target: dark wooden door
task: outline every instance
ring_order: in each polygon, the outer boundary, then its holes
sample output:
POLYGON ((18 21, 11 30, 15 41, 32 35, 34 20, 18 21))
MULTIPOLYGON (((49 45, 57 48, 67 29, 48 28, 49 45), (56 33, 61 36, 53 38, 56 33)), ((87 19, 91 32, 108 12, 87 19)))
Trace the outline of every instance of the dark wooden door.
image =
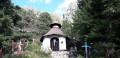
POLYGON ((51 44, 51 49, 54 51, 59 51, 59 39, 56 37, 52 38, 51 37, 50 44, 51 42, 50 46, 51 44))

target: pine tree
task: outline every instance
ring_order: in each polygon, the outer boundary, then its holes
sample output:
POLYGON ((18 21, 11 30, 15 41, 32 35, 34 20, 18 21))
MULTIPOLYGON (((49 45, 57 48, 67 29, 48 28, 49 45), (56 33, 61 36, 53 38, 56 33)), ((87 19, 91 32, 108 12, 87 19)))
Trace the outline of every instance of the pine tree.
POLYGON ((73 18, 74 20, 73 26, 73 30, 76 30, 79 38, 82 41, 88 41, 88 43, 93 43, 92 47, 91 56, 92 58, 101 57, 109 57, 106 55, 111 53, 112 57, 116 58, 118 58, 114 56, 118 56, 120 52, 119 47, 120 49, 119 42, 120 44, 118 33, 119 35, 118 31, 119 32, 118 28, 120 22, 119 19, 120 10, 119 12, 120 1, 116 0, 112 1, 104 0, 91 0, 93 1, 87 0, 82 0, 80 1, 79 2, 79 8, 76 12, 76 13, 73 18))
POLYGON ((79 39, 81 41, 85 41, 86 36, 90 31, 91 26, 90 21, 91 23, 91 17, 92 17, 89 12, 90 8, 91 9, 90 5, 89 5, 91 1, 87 0, 89 1, 83 0, 81 1, 80 2, 81 6, 78 7, 81 8, 76 11, 74 16, 73 17, 74 22, 73 25, 72 31, 75 35, 76 37, 77 35, 77 39, 79 39))
POLYGON ((1 31, 2 35, 4 32, 4 35, 11 35, 13 30, 13 26, 17 24, 16 23, 22 18, 16 13, 16 10, 19 10, 21 8, 18 6, 13 6, 13 3, 11 3, 11 0, 1 0, 0 3, 0 7, 1 17, 0 18, 2 18, 1 21, 2 19, 1 24, 3 24, 1 29, 3 29, 1 31), (11 33, 6 33, 6 32, 10 32, 11 33), (10 30, 8 31, 5 30, 10 30), (3 20, 3 23, 2 22, 3 20), (9 25, 8 26, 8 24, 9 24, 9 25))
POLYGON ((38 19, 38 20, 37 24, 38 22, 37 26, 40 32, 41 35, 42 33, 42 35, 46 33, 46 31, 47 33, 50 28, 50 26, 48 26, 52 23, 52 19, 49 13, 48 12, 44 12, 42 13, 41 13, 38 19))
POLYGON ((11 3, 11 0, 0 0, 0 48, 4 48, 3 49, 4 52, 2 53, 7 53, 5 52, 9 50, 9 49, 5 49, 9 47, 10 48, 10 44, 9 44, 11 40, 11 37, 13 34, 14 25, 21 19, 19 16, 20 15, 17 15, 15 11, 20 9, 21 8, 17 6, 13 6, 13 3, 11 3))
POLYGON ((65 35, 70 36, 71 36, 71 27, 72 27, 70 22, 66 20, 63 20, 62 23, 62 31, 63 31, 65 35))

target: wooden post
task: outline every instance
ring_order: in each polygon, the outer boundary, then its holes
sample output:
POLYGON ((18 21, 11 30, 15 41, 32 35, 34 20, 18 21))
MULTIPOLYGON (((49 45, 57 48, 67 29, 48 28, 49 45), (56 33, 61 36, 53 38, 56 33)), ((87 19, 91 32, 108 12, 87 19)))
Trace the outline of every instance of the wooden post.
POLYGON ((34 43, 36 39, 33 38, 32 41, 34 43))
POLYGON ((2 53, 2 48, 0 48, 0 56, 2 53))
POLYGON ((21 49, 22 45, 20 40, 20 43, 18 43, 18 51, 17 56, 19 56, 21 49))
POLYGON ((14 54, 14 41, 12 39, 12 57, 14 54))

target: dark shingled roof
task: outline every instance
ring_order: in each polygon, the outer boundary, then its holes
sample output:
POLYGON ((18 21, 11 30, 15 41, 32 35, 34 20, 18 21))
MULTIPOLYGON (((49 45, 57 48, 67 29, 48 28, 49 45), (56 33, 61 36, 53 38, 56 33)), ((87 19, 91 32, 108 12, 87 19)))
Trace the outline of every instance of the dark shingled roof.
POLYGON ((64 35, 63 32, 58 28, 54 27, 50 29, 49 32, 42 36, 46 36, 54 34, 60 35, 64 35))
MULTIPOLYGON (((50 25, 51 28, 48 33, 44 34, 41 38, 40 41, 42 42, 45 36, 54 35, 58 35, 65 36, 61 30, 60 27, 61 29, 61 24, 56 21, 54 21, 53 24, 50 25), (59 27, 54 27, 57 26, 59 27)), ((67 36, 66 35, 66 37, 67 37, 67 36)))
POLYGON ((57 21, 54 21, 50 26, 51 28, 56 25, 60 28, 61 28, 61 24, 57 21))

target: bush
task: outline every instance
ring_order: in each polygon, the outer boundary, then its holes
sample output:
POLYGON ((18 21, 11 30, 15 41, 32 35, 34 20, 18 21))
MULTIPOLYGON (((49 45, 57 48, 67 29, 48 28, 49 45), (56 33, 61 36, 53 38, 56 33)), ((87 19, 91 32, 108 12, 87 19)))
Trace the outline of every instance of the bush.
POLYGON ((40 45, 34 44, 29 44, 28 48, 27 46, 28 50, 29 51, 33 52, 39 56, 39 57, 46 58, 50 57, 50 52, 46 53, 41 50, 40 45))
POLYGON ((22 53, 18 56, 16 55, 12 56, 11 54, 7 54, 4 58, 39 58, 35 53, 26 51, 24 52, 20 52, 22 53))
POLYGON ((10 54, 5 55, 3 58, 49 58, 50 57, 50 53, 46 53, 41 50, 40 45, 38 45, 35 43, 31 44, 29 44, 25 50, 20 52, 20 55, 19 56, 15 55, 13 56, 10 54))

